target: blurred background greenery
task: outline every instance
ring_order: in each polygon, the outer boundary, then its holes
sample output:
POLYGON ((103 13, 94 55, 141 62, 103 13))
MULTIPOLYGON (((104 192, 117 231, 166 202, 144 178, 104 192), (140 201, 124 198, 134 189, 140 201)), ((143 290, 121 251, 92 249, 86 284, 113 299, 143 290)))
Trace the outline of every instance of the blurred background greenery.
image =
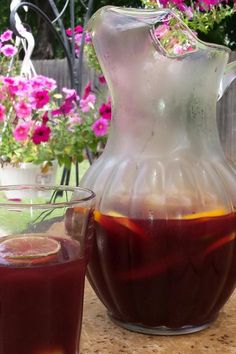
MULTIPOLYGON (((21 11, 23 22, 29 25, 35 37, 36 45, 33 55, 33 59, 50 59, 63 57, 63 52, 56 39, 48 29, 48 25, 36 14, 32 11, 30 9, 27 15, 24 11, 21 11)), ((127 1, 123 0, 94 0, 93 13, 99 8, 106 5, 126 6, 137 7, 141 6, 141 0, 131 0, 127 1)), ((9 28, 10 0, 1 1, 0 12, 0 33, 7 28, 9 28)), ((75 0, 75 18, 76 24, 83 24, 83 20, 85 13, 85 8, 79 0, 75 0)), ((46 0, 30 0, 30 2, 36 5, 48 15, 52 20, 54 17, 49 2, 46 0)), ((66 29, 70 27, 70 16, 69 5, 62 19, 66 29)), ((58 8, 59 12, 63 9, 66 0, 54 0, 58 8)))

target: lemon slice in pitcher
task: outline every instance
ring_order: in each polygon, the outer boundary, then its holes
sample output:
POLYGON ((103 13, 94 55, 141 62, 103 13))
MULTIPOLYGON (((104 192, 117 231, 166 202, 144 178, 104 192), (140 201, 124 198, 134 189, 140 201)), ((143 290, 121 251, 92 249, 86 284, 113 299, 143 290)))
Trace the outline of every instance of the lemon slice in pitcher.
POLYGON ((142 227, 132 220, 130 219, 126 216, 120 213, 115 211, 111 211, 106 214, 101 214, 98 210, 94 210, 94 220, 107 229, 108 229, 113 232, 116 230, 116 225, 119 225, 125 228, 142 237, 146 236, 145 235, 145 231, 142 227))
POLYGON ((56 254, 60 250, 61 246, 59 242, 51 238, 42 236, 36 236, 31 234, 26 236, 15 236, 4 239, 0 244, 0 256, 3 258, 13 259, 17 260, 24 259, 32 259, 45 257, 56 254))
POLYGON ((227 212, 227 210, 222 208, 223 209, 217 209, 201 212, 194 213, 190 214, 187 214, 183 216, 183 219, 189 220, 193 219, 206 218, 222 216, 226 215, 230 212, 227 212))

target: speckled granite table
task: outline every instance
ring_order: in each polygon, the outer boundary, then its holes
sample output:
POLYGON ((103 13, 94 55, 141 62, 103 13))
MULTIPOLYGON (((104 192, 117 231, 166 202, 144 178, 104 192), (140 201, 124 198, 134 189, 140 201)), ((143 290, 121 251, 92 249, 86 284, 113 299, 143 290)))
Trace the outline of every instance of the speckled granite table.
POLYGON ((236 354, 236 291, 225 306, 218 319, 210 328, 198 333, 172 337, 143 335, 135 333, 122 329, 111 322, 107 315, 104 307, 97 298, 90 286, 86 284, 84 309, 83 326, 81 338, 80 354, 151 354, 155 353, 160 354, 226 354, 236 354))

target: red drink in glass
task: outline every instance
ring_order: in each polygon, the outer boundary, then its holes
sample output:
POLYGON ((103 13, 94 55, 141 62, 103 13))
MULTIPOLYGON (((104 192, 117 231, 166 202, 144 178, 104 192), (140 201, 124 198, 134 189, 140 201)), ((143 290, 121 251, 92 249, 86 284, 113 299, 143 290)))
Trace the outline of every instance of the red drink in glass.
POLYGON ((85 273, 90 254, 93 234, 93 215, 95 200, 95 194, 91 191, 80 187, 29 185, 21 185, 17 186, 0 186, 0 354, 79 354, 79 343, 81 327, 85 273), (21 192, 21 200, 13 197, 21 192), (9 192, 12 200, 7 199, 9 192))
MULTIPOLYGON (((84 280, 87 261, 86 255, 81 257, 80 243, 70 238, 50 238, 55 244, 57 249, 46 255, 41 255, 40 251, 32 257, 27 257, 27 250, 30 242, 18 242, 23 236, 16 236, 18 243, 16 247, 14 237, 4 238, 0 245, 0 334, 0 354, 77 354, 77 342, 80 334, 83 302, 84 280), (9 245, 4 243, 7 239, 11 240, 10 248, 15 247, 22 253, 16 256, 10 254, 9 245)), ((35 238, 45 240, 45 236, 37 236, 35 238)), ((35 239, 32 234, 31 239, 35 239)))

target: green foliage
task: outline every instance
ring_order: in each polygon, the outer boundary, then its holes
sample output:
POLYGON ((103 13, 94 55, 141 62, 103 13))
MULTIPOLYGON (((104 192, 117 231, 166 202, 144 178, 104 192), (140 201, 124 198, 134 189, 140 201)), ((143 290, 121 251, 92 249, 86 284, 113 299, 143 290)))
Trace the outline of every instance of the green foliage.
POLYGON ((102 70, 101 69, 99 62, 98 62, 94 48, 95 47, 91 44, 93 43, 90 43, 86 45, 84 50, 87 61, 89 67, 95 70, 96 72, 101 73, 102 70))
MULTIPOLYGON (((216 6, 212 6, 209 10, 201 11, 197 8, 195 1, 182 1, 191 8, 193 16, 190 19, 185 12, 182 12, 176 8, 174 4, 169 1, 169 7, 177 11, 179 15, 189 28, 197 32, 200 39, 209 42, 226 45, 232 49, 236 48, 236 25, 235 27, 236 19, 235 10, 233 1, 228 1, 228 3, 220 3, 216 6)), ((155 0, 141 0, 143 4, 147 8, 158 8, 159 6, 155 0)))
POLYGON ((222 7, 221 3, 219 6, 211 7, 213 8, 209 11, 205 12, 200 12, 196 10, 193 11, 193 17, 190 21, 189 19, 185 17, 184 20, 187 25, 192 29, 198 32, 206 34, 210 32, 214 27, 218 25, 224 20, 228 17, 232 16, 234 13, 234 9, 227 5, 222 7))
POLYGON ((5 1, 1 1, 0 12, 0 32, 2 32, 7 28, 9 28, 9 21, 10 9, 10 5, 11 1, 9 0, 3 0, 5 1))

